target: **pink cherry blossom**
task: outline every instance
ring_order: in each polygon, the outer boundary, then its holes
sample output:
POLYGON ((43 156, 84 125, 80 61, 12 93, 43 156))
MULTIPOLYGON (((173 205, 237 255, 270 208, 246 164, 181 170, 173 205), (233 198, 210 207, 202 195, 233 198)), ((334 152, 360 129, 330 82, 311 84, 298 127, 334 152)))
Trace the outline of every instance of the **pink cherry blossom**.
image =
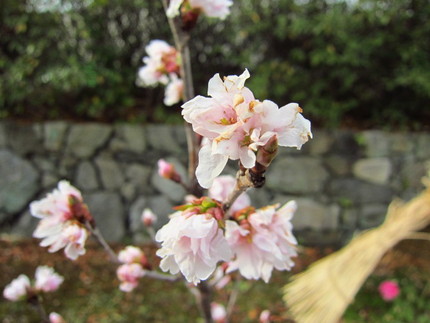
POLYGON ((64 248, 65 255, 70 259, 75 260, 81 255, 85 254, 86 251, 84 247, 88 234, 87 229, 78 223, 69 221, 69 222, 52 226, 44 227, 45 222, 41 221, 33 234, 33 237, 43 239, 39 246, 45 247, 49 246, 48 251, 52 253, 64 248))
POLYGON ((214 302, 212 302, 211 305, 211 314, 212 318, 215 323, 223 323, 227 322, 227 314, 226 310, 224 306, 218 303, 214 302))
POLYGON ((64 280, 64 278, 55 272, 53 268, 46 266, 40 266, 36 269, 35 276, 35 288, 40 291, 47 292, 52 292, 57 290, 64 280))
POLYGON ((199 183, 202 187, 207 188, 211 186, 214 179, 221 173, 229 159, 239 160, 244 168, 253 168, 256 164, 256 153, 267 144, 300 148, 312 135, 310 129, 310 122, 301 116, 301 109, 295 102, 280 108, 274 103, 268 100, 261 102, 255 99, 251 91, 243 85, 250 76, 246 69, 240 76, 231 75, 222 80, 218 74, 211 78, 208 85, 208 97, 198 96, 182 105, 182 115, 187 122, 191 123, 193 130, 205 138, 199 153, 199 163, 196 170, 196 176, 199 183))
MULTIPOLYGON (((208 192, 208 196, 222 202, 226 201, 230 193, 233 191, 236 184, 236 180, 233 176, 227 175, 216 177, 213 183, 208 192)), ((249 195, 243 192, 236 200, 230 208, 230 212, 234 213, 235 212, 246 207, 250 206, 251 202, 249 195)))
POLYGON ((56 216, 56 222, 63 222, 73 218, 74 214, 72 207, 72 203, 78 203, 83 201, 82 196, 79 190, 72 186, 69 182, 63 180, 58 183, 58 188, 53 190, 53 192, 47 194, 47 197, 39 201, 35 201, 30 204, 30 213, 35 217, 42 219, 49 217, 56 216))
POLYGON ((15 279, 9 284, 6 286, 3 292, 3 296, 7 299, 11 301, 18 301, 24 299, 27 295, 30 290, 30 282, 29 278, 25 275, 22 274, 15 279))
POLYGON ((142 263, 142 261, 145 257, 145 256, 141 249, 137 247, 133 246, 127 246, 127 247, 120 251, 118 255, 118 259, 120 262, 128 264, 133 263, 142 263))
POLYGON ((384 281, 379 285, 378 289, 381 296, 385 301, 391 301, 398 297, 399 293, 400 295, 400 290, 399 286, 397 282, 390 280, 386 280, 388 281, 384 281))
POLYGON ((227 261, 231 259, 232 254, 229 246, 218 223, 217 218, 222 218, 222 215, 217 217, 218 212, 222 212, 221 208, 215 207, 207 208, 202 212, 203 205, 196 207, 192 207, 186 210, 176 212, 170 216, 170 221, 157 232, 155 239, 162 244, 156 255, 162 258, 159 266, 164 272, 168 271, 172 274, 176 274, 180 271, 185 277, 188 282, 196 284, 202 280, 206 280, 214 271, 219 261, 227 261))
POLYGON ((156 214, 154 214, 152 210, 148 208, 145 208, 142 213, 141 219, 145 226, 150 227, 156 222, 158 218, 156 214))
POLYGON ((165 92, 164 101, 163 101, 166 106, 171 106, 181 101, 183 96, 184 83, 183 82, 180 78, 178 78, 176 74, 171 74, 170 76, 170 80, 166 87, 165 92))
POLYGON ((259 319, 259 323, 270 323, 270 315, 271 315, 269 310, 265 309, 267 310, 263 310, 260 314, 259 319))
POLYGON ((48 252, 55 252, 62 248, 65 248, 65 253, 67 257, 74 260, 80 255, 85 253, 84 245, 88 236, 88 231, 85 226, 85 223, 93 221, 87 207, 84 203, 80 192, 66 181, 60 181, 57 189, 47 195, 47 197, 39 201, 32 202, 30 205, 30 211, 32 215, 41 219, 36 229, 33 234, 33 237, 42 239, 40 245, 44 247, 49 246, 48 252))
POLYGON ((145 86, 154 86, 160 83, 165 85, 169 83, 169 75, 179 73, 180 66, 179 54, 175 48, 162 40, 152 40, 146 47, 145 49, 148 55, 143 58, 144 66, 139 69, 138 74, 138 84, 145 86))
POLYGON ((130 292, 138 286, 139 279, 144 276, 145 272, 141 265, 137 263, 128 263, 122 265, 118 267, 117 272, 117 276, 121 283, 120 286, 120 290, 124 292, 130 292))
POLYGON ((189 10, 199 10, 203 12, 206 16, 211 17, 217 18, 224 19, 229 15, 230 11, 229 7, 233 4, 233 0, 171 0, 168 8, 166 12, 168 17, 174 17, 179 15, 179 10, 181 6, 189 5, 192 8, 189 10))
POLYGON ((62 316, 55 312, 51 312, 49 315, 49 323, 66 323, 66 322, 63 318, 62 316))
POLYGON ((240 214, 234 215, 240 220, 236 221, 226 221, 226 238, 236 257, 229 264, 227 272, 231 272, 237 269, 246 279, 262 279, 266 282, 269 281, 273 269, 282 270, 289 270, 294 266, 294 262, 290 259, 298 255, 294 246, 298 243, 292 233, 292 228, 291 219, 296 209, 296 203, 292 201, 286 204, 281 208, 277 210, 278 204, 255 210, 251 209, 240 214))

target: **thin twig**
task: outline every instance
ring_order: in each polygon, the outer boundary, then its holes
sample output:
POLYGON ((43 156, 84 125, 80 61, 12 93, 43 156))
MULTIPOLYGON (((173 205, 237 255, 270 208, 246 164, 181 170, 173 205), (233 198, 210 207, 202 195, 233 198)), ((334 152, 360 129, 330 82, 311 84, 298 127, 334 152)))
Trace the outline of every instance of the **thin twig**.
POLYGON ((159 273, 155 271, 147 271, 146 269, 145 273, 145 277, 161 280, 163 280, 173 282, 178 281, 180 278, 177 276, 165 274, 159 273))
POLYGON ((211 311, 212 290, 206 281, 202 281, 198 284, 197 288, 199 292, 197 297, 196 295, 198 305, 201 312, 201 314, 205 320, 205 323, 212 323, 213 321, 211 311))
POLYGON ((88 229, 102 246, 108 254, 110 258, 113 263, 120 263, 116 254, 106 241, 98 228, 92 225, 88 222, 84 223, 88 229))
POLYGON ((239 288, 240 278, 237 279, 239 280, 236 280, 233 286, 233 289, 228 300, 226 312, 227 312, 226 316, 227 318, 227 322, 229 322, 235 305, 239 294, 239 288))
POLYGON ((35 309, 38 313, 41 319, 41 322, 44 323, 48 323, 50 322, 49 318, 41 301, 41 299, 40 295, 34 295, 27 301, 32 305, 33 305, 35 309))
POLYGON ((244 192, 249 188, 254 187, 250 175, 249 170, 239 170, 236 176, 236 184, 234 189, 230 194, 227 199, 223 204, 223 209, 226 214, 237 198, 244 192))

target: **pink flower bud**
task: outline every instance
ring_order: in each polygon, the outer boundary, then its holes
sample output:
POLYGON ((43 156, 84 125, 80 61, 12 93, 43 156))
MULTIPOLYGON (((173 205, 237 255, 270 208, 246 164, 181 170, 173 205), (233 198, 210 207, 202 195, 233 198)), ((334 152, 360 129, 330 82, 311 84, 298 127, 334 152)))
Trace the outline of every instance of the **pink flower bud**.
POLYGON ((141 218, 141 219, 145 226, 150 227, 157 221, 157 217, 149 208, 145 208, 143 211, 141 218))
POLYGON ((35 276, 36 280, 35 285, 36 290, 39 290, 45 292, 52 292, 57 290, 61 284, 63 282, 64 278, 55 272, 52 267, 44 266, 39 266, 36 270, 35 276))
POLYGON ((9 284, 6 287, 3 292, 3 296, 7 299, 11 301, 17 301, 25 298, 27 295, 30 289, 30 282, 29 278, 25 275, 20 275, 9 284))
POLYGON ((167 162, 163 159, 159 159, 161 160, 158 160, 158 174, 162 177, 176 182, 180 182, 181 180, 180 176, 176 171, 173 165, 173 164, 167 162))
POLYGON ((49 323, 66 323, 66 322, 63 318, 62 316, 55 312, 53 312, 49 314, 49 323))
POLYGON ((388 280, 381 283, 378 288, 380 294, 382 298, 386 301, 391 301, 398 297, 400 293, 400 289, 396 281, 388 280))
POLYGON ((211 311, 212 319, 213 319, 215 323, 225 323, 226 321, 227 315, 226 310, 224 306, 218 303, 212 302, 211 305, 211 311))
POLYGON ((270 311, 266 309, 267 310, 263 310, 260 315, 259 319, 259 323, 269 323, 270 321, 270 311))

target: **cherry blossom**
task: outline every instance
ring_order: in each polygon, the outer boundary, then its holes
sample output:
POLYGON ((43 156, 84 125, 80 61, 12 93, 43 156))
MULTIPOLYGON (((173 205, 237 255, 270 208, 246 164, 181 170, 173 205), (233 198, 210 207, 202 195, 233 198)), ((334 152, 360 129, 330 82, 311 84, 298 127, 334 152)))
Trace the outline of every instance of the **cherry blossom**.
POLYGON ((41 221, 33 234, 33 237, 42 239, 40 246, 45 247, 49 246, 48 251, 52 253, 64 248, 64 252, 67 258, 75 260, 81 255, 85 254, 85 243, 88 236, 88 231, 82 224, 74 221, 69 221, 64 223, 60 223, 56 225, 52 225, 47 221, 41 221))
POLYGON ((45 292, 52 292, 57 290, 64 280, 64 278, 55 272, 53 268, 46 266, 40 266, 36 269, 35 276, 35 286, 36 290, 39 290, 45 292))
POLYGON ((176 49, 163 40, 152 40, 146 47, 145 49, 148 55, 143 58, 144 66, 139 69, 138 74, 138 84, 144 86, 154 86, 160 83, 165 85, 169 83, 170 78, 169 76, 173 74, 179 74, 180 66, 180 56, 176 49))
POLYGON ((156 255, 162 258, 159 266, 164 272, 168 271, 172 274, 176 274, 180 271, 185 277, 188 282, 196 284, 202 280, 206 280, 214 271, 219 261, 227 261, 231 259, 232 254, 218 222, 222 223, 223 213, 219 204, 208 198, 203 198, 192 203, 181 208, 183 209, 170 215, 170 221, 157 232, 155 239, 162 244, 156 255))
POLYGON ((120 290, 124 292, 130 292, 138 286, 139 279, 144 276, 145 272, 141 265, 137 263, 127 263, 118 267, 117 272, 117 276, 121 283, 120 286, 120 290))
POLYGON ((69 258, 74 260, 79 256, 85 254, 85 243, 88 236, 88 231, 85 225, 91 222, 92 218, 87 207, 83 202, 82 196, 80 192, 68 182, 63 180, 59 182, 57 189, 54 189, 52 193, 48 193, 47 197, 39 201, 35 201, 30 204, 30 213, 34 216, 41 219, 36 229, 33 234, 33 237, 42 239, 40 245, 45 247, 49 246, 48 252, 55 252, 62 248, 65 248, 65 255, 69 258))
MULTIPOLYGON (((312 135, 310 127, 310 122, 301 115, 302 110, 297 103, 291 103, 280 108, 271 100, 257 101, 251 91, 243 85, 250 75, 246 69, 240 76, 232 75, 225 77, 223 81, 217 73, 210 80, 208 86, 208 97, 198 96, 183 104, 182 114, 185 120, 191 124, 194 131, 204 137, 199 154, 199 163, 196 170, 196 176, 199 183, 202 187, 207 188, 211 186, 214 179, 221 173, 229 159, 239 160, 244 168, 251 168, 256 165, 258 152, 267 145, 283 146, 300 148, 312 135)), ((271 156, 269 160, 260 157, 267 167, 274 156, 271 156)))
POLYGON ((6 286, 3 292, 3 296, 7 299, 11 301, 18 301, 24 299, 27 295, 30 290, 30 282, 29 278, 25 275, 22 274, 15 279, 9 284, 6 286))
MULTIPOLYGON (((234 189, 236 184, 236 180, 233 176, 229 175, 225 175, 217 177, 214 181, 212 185, 208 191, 208 195, 212 198, 222 202, 226 201, 229 195, 234 189)), ((235 212, 246 207, 250 206, 251 202, 249 195, 243 192, 236 200, 230 208, 230 212, 234 213, 235 212)))
POLYGON ((182 79, 178 78, 176 74, 171 74, 170 76, 170 80, 166 87, 165 92, 164 101, 163 101, 166 106, 171 106, 181 101, 183 96, 184 83, 183 83, 182 79))
POLYGON ((179 16, 181 5, 184 11, 199 11, 203 12, 206 16, 211 17, 217 18, 224 19, 229 15, 230 11, 229 7, 233 4, 233 0, 171 0, 168 8, 166 12, 168 17, 174 17, 179 16))
POLYGON ((269 281, 273 269, 282 270, 289 270, 294 266, 294 262, 290 259, 298 255, 295 249, 297 242, 292 233, 292 225, 290 221, 296 209, 296 202, 290 201, 281 208, 276 210, 279 205, 274 205, 255 210, 250 208, 237 212, 234 216, 235 220, 230 220, 226 221, 226 238, 236 257, 229 265, 227 272, 231 272, 237 269, 246 279, 262 279, 266 282, 269 281))
POLYGON ((128 246, 119 252, 118 256, 118 260, 123 263, 141 263, 145 256, 144 255, 140 248, 133 246, 128 246))

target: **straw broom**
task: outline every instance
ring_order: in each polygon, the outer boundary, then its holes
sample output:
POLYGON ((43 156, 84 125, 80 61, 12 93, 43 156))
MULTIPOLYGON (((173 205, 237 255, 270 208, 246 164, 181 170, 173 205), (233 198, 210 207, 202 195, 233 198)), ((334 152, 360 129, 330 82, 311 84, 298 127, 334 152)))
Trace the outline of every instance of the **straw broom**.
POLYGON ((353 301, 356 294, 366 279, 371 274, 383 255, 401 240, 407 238, 417 231, 430 224, 430 179, 426 178, 424 181, 427 189, 406 204, 399 201, 393 201, 388 208, 386 219, 381 226, 367 231, 354 238, 348 245, 336 252, 318 261, 303 273, 293 276, 292 281, 284 287, 284 299, 294 319, 299 323, 337 323, 348 305, 353 301))

